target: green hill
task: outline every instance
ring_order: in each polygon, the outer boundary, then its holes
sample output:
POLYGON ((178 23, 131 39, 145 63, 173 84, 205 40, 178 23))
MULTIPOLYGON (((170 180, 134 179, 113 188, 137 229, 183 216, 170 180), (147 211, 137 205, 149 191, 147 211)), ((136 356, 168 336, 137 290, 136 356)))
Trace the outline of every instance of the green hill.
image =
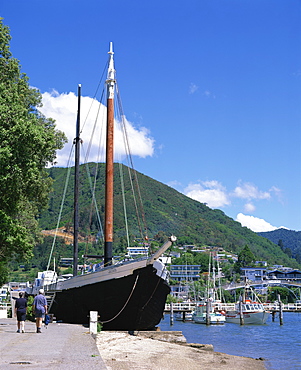
POLYGON ((280 246, 283 251, 290 256, 292 256, 301 264, 301 231, 297 231, 281 228, 273 231, 267 232, 262 232, 257 234, 266 238, 276 244, 280 246))
MULTIPOLYGON (((201 203, 191 199, 172 188, 140 173, 137 173, 147 223, 149 238, 173 234, 178 237, 178 245, 193 244, 198 246, 207 245, 224 247, 228 251, 237 253, 247 244, 254 254, 257 260, 266 260, 272 264, 283 264, 298 268, 300 267, 296 260, 292 259, 277 245, 253 232, 232 219, 219 210, 214 210, 201 203)), ((95 236, 97 232, 97 217, 90 212, 91 205, 90 184, 93 184, 95 175, 98 183, 96 190, 96 196, 101 218, 103 217, 104 207, 104 164, 98 164, 98 170, 94 169, 95 164, 89 163, 88 177, 86 168, 83 164, 80 170, 82 174, 80 185, 80 227, 82 236, 90 229, 95 236)), ((67 170, 66 168, 54 168, 47 170, 54 181, 48 208, 41 213, 39 222, 42 229, 54 229, 57 223, 67 170)), ((124 229, 122 193, 118 178, 114 184, 114 207, 115 245, 122 243, 122 239, 125 235, 124 229)), ((126 166, 122 166, 122 171, 125 176, 124 183, 125 197, 132 200, 127 211, 131 235, 139 237, 138 228, 134 226, 135 207, 131 193, 131 185, 129 179, 129 174, 126 166)), ((70 176, 70 187, 67 191, 65 205, 63 209, 60 226, 72 225, 73 210, 73 172, 70 176)), ((119 177, 119 168, 115 163, 115 174, 119 177)), ((135 180, 133 174, 131 179, 135 180)))

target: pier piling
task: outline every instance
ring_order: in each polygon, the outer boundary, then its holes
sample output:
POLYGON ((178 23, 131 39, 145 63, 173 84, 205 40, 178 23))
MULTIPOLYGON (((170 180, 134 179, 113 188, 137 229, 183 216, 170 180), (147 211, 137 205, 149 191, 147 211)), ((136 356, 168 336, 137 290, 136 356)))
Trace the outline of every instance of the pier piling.
POLYGON ((206 325, 210 325, 210 307, 211 303, 208 298, 206 301, 206 325))
POLYGON ((243 312, 242 300, 240 298, 239 305, 239 309, 240 321, 240 325, 244 325, 244 321, 243 312))
POLYGON ((173 314, 173 302, 171 302, 170 305, 170 324, 172 327, 174 319, 173 314))
POLYGON ((273 323, 275 320, 275 316, 276 312, 274 311, 272 311, 272 319, 273 323))
POLYGON ((279 319, 280 325, 283 325, 283 305, 281 301, 280 294, 278 294, 279 311, 279 319))

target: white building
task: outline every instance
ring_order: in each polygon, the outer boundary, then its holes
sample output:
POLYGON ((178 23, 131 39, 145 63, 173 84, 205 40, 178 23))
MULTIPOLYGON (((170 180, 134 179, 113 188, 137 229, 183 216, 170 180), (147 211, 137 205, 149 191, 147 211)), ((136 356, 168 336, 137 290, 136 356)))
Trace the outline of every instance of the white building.
POLYGON ((128 257, 134 258, 138 256, 145 256, 147 257, 149 253, 149 247, 147 246, 138 246, 136 247, 128 247, 127 250, 128 251, 127 254, 128 257))
POLYGON ((179 282, 182 281, 195 281, 199 280, 200 276, 200 270, 201 266, 199 265, 171 265, 170 268, 170 277, 171 279, 179 282))
POLYGON ((263 279, 266 275, 266 268, 256 267, 245 267, 240 269, 241 271, 241 277, 244 281, 246 279, 252 281, 256 281, 263 280, 263 279))
POLYGON ((2 302, 6 300, 9 287, 8 284, 4 284, 0 289, 0 302, 2 302))

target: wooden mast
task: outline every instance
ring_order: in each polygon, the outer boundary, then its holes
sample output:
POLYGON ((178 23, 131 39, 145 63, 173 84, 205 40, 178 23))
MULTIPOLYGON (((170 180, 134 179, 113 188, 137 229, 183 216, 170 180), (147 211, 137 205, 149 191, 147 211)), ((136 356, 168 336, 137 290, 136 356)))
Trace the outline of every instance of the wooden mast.
POLYGON ((80 114, 81 92, 81 86, 79 83, 78 88, 78 109, 77 113, 76 134, 76 138, 74 139, 75 147, 75 163, 74 186, 74 226, 73 249, 73 276, 77 276, 78 264, 78 244, 79 222, 79 208, 78 204, 79 190, 79 169, 80 147, 80 114))
POLYGON ((105 223, 104 228, 105 234, 104 257, 104 265, 107 266, 112 264, 112 255, 113 233, 113 183, 114 167, 113 169, 114 161, 114 101, 115 79, 115 74, 112 43, 110 43, 109 59, 109 63, 106 83, 107 85, 107 123, 106 146, 106 176, 105 199, 105 223))

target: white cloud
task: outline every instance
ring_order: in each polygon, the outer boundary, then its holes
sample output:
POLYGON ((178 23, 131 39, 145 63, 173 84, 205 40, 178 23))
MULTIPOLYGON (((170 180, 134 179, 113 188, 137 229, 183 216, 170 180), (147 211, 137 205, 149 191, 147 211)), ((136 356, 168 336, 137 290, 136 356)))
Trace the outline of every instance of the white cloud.
POLYGON ((216 208, 223 207, 230 204, 230 201, 227 195, 226 189, 217 181, 213 180, 214 181, 207 181, 199 183, 193 184, 189 184, 187 188, 184 189, 184 194, 191 198, 196 200, 202 203, 206 203, 210 208, 216 208))
POLYGON ((195 93, 198 89, 199 88, 196 84, 192 83, 190 83, 189 90, 189 94, 191 94, 195 93))
MULTIPOLYGON (((267 191, 262 191, 258 189, 258 187, 250 183, 245 183, 239 182, 234 191, 229 191, 219 182, 215 180, 210 181, 200 181, 196 183, 191 183, 184 189, 183 193, 189 197, 207 205, 212 208, 222 208, 228 206, 240 207, 242 211, 248 214, 254 213, 256 209, 254 202, 259 202, 262 200, 271 200, 272 198, 278 198, 281 194, 281 190, 273 186, 267 191)), ((243 225, 256 232, 269 231, 277 229, 278 227, 271 225, 263 219, 242 213, 238 213, 236 220, 243 225)))
POLYGON ((271 198, 271 194, 269 192, 265 192, 261 191, 254 185, 250 183, 242 183, 234 189, 234 191, 233 196, 238 198, 249 199, 269 199, 271 198))
MULTIPOLYGON (((77 110, 77 98, 73 92, 59 94, 55 91, 42 94, 42 100, 43 106, 39 109, 46 117, 55 119, 57 128, 65 133, 68 139, 68 142, 63 149, 57 152, 57 165, 66 167, 72 142, 75 136, 75 130, 77 110)), ((91 137, 97 113, 99 122, 106 116, 106 108, 101 104, 95 100, 89 97, 81 97, 81 127, 82 131, 81 135, 85 148, 87 148, 91 137)), ((132 155, 137 155, 141 157, 152 156, 154 151, 154 139, 150 137, 148 129, 142 127, 138 129, 124 117, 127 134, 131 152, 132 155)), ((105 149, 105 136, 103 132, 101 136, 101 127, 95 131, 91 145, 89 161, 100 161, 105 149), (103 136, 103 140, 98 139, 103 136)), ((123 156, 125 153, 123 136, 119 125, 115 123, 115 152, 116 156, 123 156)))
POLYGON ((263 219, 258 218, 253 216, 245 215, 241 213, 239 213, 236 218, 236 221, 240 222, 242 226, 245 226, 255 232, 263 232, 272 231, 278 228, 274 226, 273 226, 269 223, 263 219))
POLYGON ((279 202, 282 204, 284 203, 283 200, 283 194, 282 190, 276 187, 277 186, 273 186, 268 190, 272 193, 274 193, 279 202))
POLYGON ((207 90, 203 92, 203 95, 207 97, 207 98, 211 98, 215 99, 216 96, 211 92, 211 91, 207 90))
POLYGON ((256 208, 252 203, 246 203, 244 206, 244 208, 245 212, 250 213, 254 212, 256 208))

